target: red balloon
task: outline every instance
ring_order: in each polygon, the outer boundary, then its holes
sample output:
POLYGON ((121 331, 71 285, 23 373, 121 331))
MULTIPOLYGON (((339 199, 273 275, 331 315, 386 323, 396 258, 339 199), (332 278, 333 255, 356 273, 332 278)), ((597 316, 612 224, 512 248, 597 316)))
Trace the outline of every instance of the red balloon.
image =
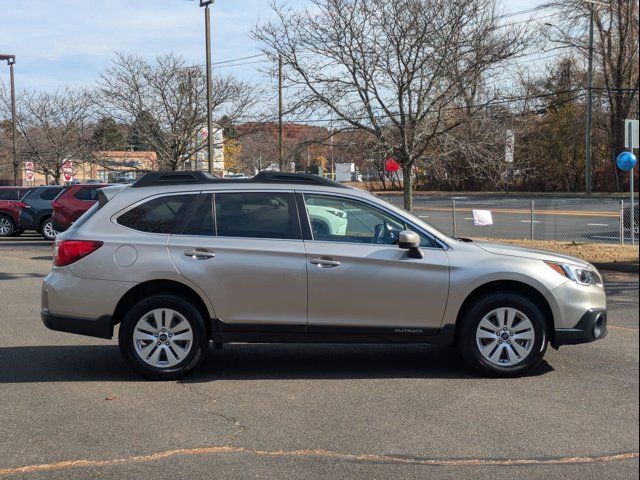
POLYGON ((389 157, 386 161, 385 167, 386 171, 391 172, 396 172, 400 170, 400 166, 398 162, 394 159, 389 157))

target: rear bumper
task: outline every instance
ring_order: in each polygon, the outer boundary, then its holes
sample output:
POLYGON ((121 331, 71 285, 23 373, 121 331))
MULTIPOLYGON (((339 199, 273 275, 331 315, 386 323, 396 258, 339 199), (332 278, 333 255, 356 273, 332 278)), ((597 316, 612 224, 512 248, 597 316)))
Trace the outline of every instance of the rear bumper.
POLYGON ((62 223, 54 217, 52 220, 52 225, 55 231, 59 233, 61 233, 67 230, 68 229, 68 225, 66 223, 62 223))
POLYGON ((45 309, 41 311, 41 317, 42 321, 46 327, 52 330, 69 333, 106 339, 111 339, 113 336, 113 321, 111 316, 102 316, 96 319, 82 318, 54 315, 45 309))
POLYGON ((562 345, 572 345, 592 342, 603 338, 608 334, 607 325, 607 313, 606 309, 590 309, 585 313, 573 328, 564 328, 556 329, 553 345, 556 348, 562 345))

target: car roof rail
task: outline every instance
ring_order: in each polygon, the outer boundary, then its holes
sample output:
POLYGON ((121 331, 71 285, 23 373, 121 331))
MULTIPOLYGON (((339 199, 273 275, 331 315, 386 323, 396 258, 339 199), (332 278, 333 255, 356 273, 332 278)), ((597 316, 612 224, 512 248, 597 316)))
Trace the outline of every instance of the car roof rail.
POLYGON ((236 184, 259 183, 271 184, 272 183, 280 183, 316 185, 320 185, 339 188, 350 188, 340 183, 318 175, 303 173, 294 173, 263 171, 253 177, 236 179, 230 178, 222 178, 216 177, 206 172, 198 171, 190 171, 186 172, 157 172, 147 173, 132 185, 133 188, 157 186, 200 184, 236 184))

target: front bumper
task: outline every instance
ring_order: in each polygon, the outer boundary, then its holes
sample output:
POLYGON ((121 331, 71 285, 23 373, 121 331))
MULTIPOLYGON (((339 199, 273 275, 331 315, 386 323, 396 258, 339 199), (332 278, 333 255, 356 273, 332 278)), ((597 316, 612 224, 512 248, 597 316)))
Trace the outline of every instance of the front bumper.
POLYGON ((555 330, 555 337, 553 341, 553 346, 557 348, 562 345, 572 345, 592 342, 603 338, 608 334, 607 325, 607 313, 606 309, 590 309, 585 313, 573 328, 560 328, 555 330))
POLYGON ((46 327, 52 330, 69 333, 106 339, 111 339, 113 336, 113 321, 111 316, 102 316, 96 319, 82 318, 55 315, 50 313, 46 308, 41 311, 41 317, 42 321, 46 327))

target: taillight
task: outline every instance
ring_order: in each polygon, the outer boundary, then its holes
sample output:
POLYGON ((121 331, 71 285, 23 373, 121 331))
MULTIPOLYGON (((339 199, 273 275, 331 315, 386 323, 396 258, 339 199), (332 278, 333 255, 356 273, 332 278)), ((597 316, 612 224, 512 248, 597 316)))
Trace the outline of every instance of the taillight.
POLYGON ((95 251, 103 245, 103 242, 99 241, 71 240, 63 240, 65 241, 56 242, 54 246, 54 266, 66 266, 76 262, 95 251))
POLYGON ((18 201, 14 202, 10 202, 9 205, 10 207, 15 208, 23 208, 27 206, 25 203, 18 201))

